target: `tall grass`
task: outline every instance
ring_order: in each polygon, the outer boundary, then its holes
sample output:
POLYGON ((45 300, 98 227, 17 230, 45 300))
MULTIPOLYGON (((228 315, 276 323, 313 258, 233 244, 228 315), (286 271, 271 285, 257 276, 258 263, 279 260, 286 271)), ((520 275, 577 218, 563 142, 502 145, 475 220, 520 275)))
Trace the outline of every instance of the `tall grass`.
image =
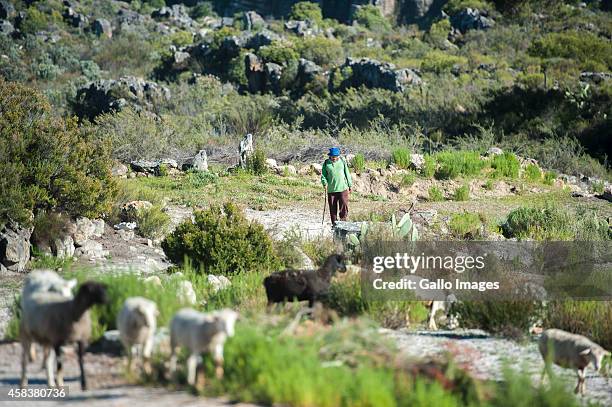
POLYGON ((612 302, 608 301, 553 301, 547 305, 545 314, 544 323, 546 327, 553 327, 580 334, 587 336, 607 349, 612 349, 612 302))
POLYGON ((486 162, 480 158, 479 152, 465 151, 443 151, 435 155, 438 165, 438 169, 436 170, 435 177, 439 179, 451 179, 456 178, 459 176, 475 176, 479 174, 482 169, 486 166, 486 162))

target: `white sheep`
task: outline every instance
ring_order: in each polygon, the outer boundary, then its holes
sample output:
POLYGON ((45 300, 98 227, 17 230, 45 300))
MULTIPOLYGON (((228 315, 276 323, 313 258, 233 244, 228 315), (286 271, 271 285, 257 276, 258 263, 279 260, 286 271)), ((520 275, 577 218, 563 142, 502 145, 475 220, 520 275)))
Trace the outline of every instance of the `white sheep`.
POLYGON ((211 353, 216 367, 216 376, 221 379, 223 375, 223 350, 226 339, 233 336, 235 323, 238 317, 238 313, 230 309, 225 309, 208 313, 201 313, 191 308, 185 308, 178 311, 172 319, 170 327, 170 344, 171 348, 170 369, 171 374, 175 373, 177 360, 176 354, 177 348, 183 346, 189 350, 190 355, 187 361, 188 382, 191 386, 196 384, 196 372, 198 360, 198 355, 204 352, 211 353))
POLYGON ((126 299, 120 312, 117 318, 117 324, 120 334, 120 339, 126 350, 128 358, 127 369, 131 371, 132 358, 134 353, 143 358, 145 371, 150 371, 150 359, 153 348, 153 344, 157 321, 158 312, 157 305, 152 301, 142 297, 132 297, 126 299))
MULTIPOLYGON (((77 279, 65 280, 54 271, 45 269, 31 271, 26 278, 22 291, 21 302, 21 309, 24 310, 24 302, 35 293, 40 292, 53 292, 58 294, 67 299, 73 299, 72 290, 77 284, 77 279)), ((29 357, 32 362, 36 359, 35 345, 32 343, 29 350, 29 357)), ((44 367, 44 362, 48 357, 50 349, 44 346, 43 353, 43 369, 44 367)))
POLYGON ((189 281, 184 280, 179 282, 177 289, 177 296, 182 303, 185 304, 195 305, 197 301, 196 293, 192 285, 189 281))
POLYGON ((562 367, 575 369, 577 373, 578 383, 574 392, 584 394, 585 388, 585 368, 592 364, 595 371, 599 371, 604 357, 610 355, 610 353, 597 344, 582 335, 574 334, 558 329, 547 329, 542 334, 539 340, 539 350, 545 362, 545 366, 542 375, 541 380, 547 372, 551 377, 550 362, 554 363, 562 367))

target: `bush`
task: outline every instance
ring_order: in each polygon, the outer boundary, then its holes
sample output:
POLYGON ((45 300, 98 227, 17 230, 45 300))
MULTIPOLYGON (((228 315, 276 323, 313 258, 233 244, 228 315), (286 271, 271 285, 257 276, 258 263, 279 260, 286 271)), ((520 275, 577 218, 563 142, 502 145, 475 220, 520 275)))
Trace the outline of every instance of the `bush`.
POLYGON ((410 151, 406 148, 401 147, 396 149, 392 151, 391 161, 397 167, 401 169, 408 169, 410 165, 411 160, 410 159, 410 151))
POLYGON ((190 14, 191 18, 196 19, 209 16, 216 16, 216 13, 214 11, 213 6, 211 2, 206 1, 197 4, 192 8, 190 14))
POLYGON ((268 172, 268 167, 266 163, 266 159, 264 151, 260 148, 256 148, 253 153, 247 158, 246 165, 247 171, 248 171, 255 175, 262 175, 268 172))
POLYGON ((454 201, 465 201, 469 200, 469 187, 468 185, 464 185, 462 186, 457 188, 454 193, 453 198, 454 201))
POLYGON ((421 69, 426 72, 430 72, 438 74, 447 73, 451 72, 452 68, 456 65, 462 66, 467 64, 467 60, 463 57, 454 56, 441 51, 431 51, 424 56, 421 63, 421 69))
POLYGON ((437 168, 437 164, 436 160, 433 156, 429 155, 425 155, 424 158, 424 164, 422 170, 422 174, 427 178, 431 178, 433 177, 435 173, 437 168))
POLYGON ((293 5, 289 17, 294 20, 311 20, 319 25, 323 21, 323 17, 321 9, 319 5, 315 3, 308 1, 302 1, 293 5))
POLYGON ((285 66, 289 65, 291 62, 295 62, 299 59, 299 55, 293 48, 286 44, 279 41, 276 41, 271 44, 260 47, 256 54, 266 63, 270 62, 285 66))
POLYGON ((518 177, 520 168, 520 163, 518 159, 515 154, 508 152, 504 152, 503 154, 494 156, 490 166, 494 169, 492 176, 495 177, 506 177, 514 179, 518 177))
POLYGON ((109 212, 116 189, 110 170, 112 164, 107 143, 95 138, 89 127, 79 128, 75 119, 62 119, 55 116, 47 100, 38 92, 20 84, 4 82, 0 77, 0 158, 0 211, 0 222, 9 218, 25 224, 31 223, 30 214, 34 212, 55 210, 64 212, 72 216, 84 216, 95 218, 109 212))
POLYGON ((279 262, 274 253, 271 239, 260 224, 248 221, 240 210, 233 204, 228 202, 222 207, 213 204, 208 210, 195 212, 195 222, 188 220, 183 223, 162 242, 162 248, 170 260, 177 264, 183 264, 187 257, 194 266, 203 272, 217 274, 234 274, 253 271, 259 269, 273 269, 277 267, 279 262))
POLYGON ((548 304, 546 309, 544 321, 544 326, 558 328, 571 332, 587 336, 607 349, 612 349, 612 303, 608 301, 571 301, 553 301, 548 304))
POLYGON ((352 161, 352 168, 356 171, 354 172, 358 173, 362 172, 365 168, 365 156, 361 153, 357 153, 359 154, 356 154, 352 161))
POLYGON ((528 180, 533 182, 540 181, 542 178, 542 173, 540 169, 537 165, 533 164, 529 164, 525 169, 524 173, 524 177, 528 180))
POLYGON ((491 10, 491 7, 489 3, 483 0, 451 0, 443 7, 445 12, 451 16, 461 11, 466 8, 470 8, 482 10, 491 10))
POLYGON ((478 152, 462 151, 446 151, 436 154, 436 159, 439 166, 435 174, 436 178, 441 179, 452 179, 461 175, 466 176, 477 176, 485 165, 485 161, 481 160, 478 152))
POLYGON ((428 191, 428 196, 429 196, 428 200, 432 202, 437 202, 444 201, 444 195, 442 191, 436 186, 431 186, 428 191))
POLYGON ((296 41, 296 49, 299 53, 301 57, 312 61, 321 66, 326 67, 334 65, 342 61, 344 52, 341 42, 336 39, 332 39, 318 36, 316 37, 307 37, 296 41))
POLYGON ((491 191, 494 189, 494 184, 493 180, 490 180, 490 179, 485 182, 484 187, 486 190, 491 191))
POLYGON ((409 173, 403 174, 401 179, 400 184, 403 187, 409 187, 413 185, 415 183, 416 179, 416 174, 412 171, 410 171, 409 173))
POLYGON ((528 334, 530 327, 540 318, 542 310, 542 306, 540 302, 534 301, 463 301, 455 303, 451 306, 451 314, 456 315, 458 318, 462 327, 482 329, 494 334, 501 334, 516 337, 528 334))
POLYGON ((195 188, 199 189, 211 184, 217 183, 219 177, 215 173, 208 171, 190 171, 186 174, 185 181, 186 185, 190 188, 195 188))
POLYGON ((137 212, 136 218, 136 222, 138 226, 138 231, 141 236, 152 239, 157 239, 163 237, 167 232, 171 222, 170 216, 165 212, 164 212, 160 206, 154 206, 147 209, 143 209, 137 212))
POLYGON ((529 49, 529 53, 534 56, 545 58, 565 58, 579 60, 583 69, 593 69, 593 63, 604 65, 608 69, 612 69, 612 45, 609 41, 590 32, 589 31, 569 31, 550 33, 533 42, 529 49))
POLYGON ((476 239, 481 236, 482 222, 480 215, 473 213, 464 212, 459 214, 452 214, 449 224, 449 228, 451 232, 456 238, 463 239, 476 239))
POLYGON ((543 183, 547 185, 553 185, 553 183, 556 178, 556 173, 551 171, 548 171, 544 173, 544 176, 543 183))
POLYGON ((377 6, 373 5, 363 5, 357 9, 353 15, 353 21, 355 21, 359 24, 368 28, 373 31, 378 31, 383 32, 391 30, 391 25, 389 21, 382 15, 380 10, 377 6))
POLYGON ((48 212, 44 211, 39 211, 35 216, 33 224, 34 228, 31 238, 31 242, 37 249, 42 251, 49 248, 53 239, 62 238, 69 234, 70 232, 71 219, 64 214, 52 211, 48 212))

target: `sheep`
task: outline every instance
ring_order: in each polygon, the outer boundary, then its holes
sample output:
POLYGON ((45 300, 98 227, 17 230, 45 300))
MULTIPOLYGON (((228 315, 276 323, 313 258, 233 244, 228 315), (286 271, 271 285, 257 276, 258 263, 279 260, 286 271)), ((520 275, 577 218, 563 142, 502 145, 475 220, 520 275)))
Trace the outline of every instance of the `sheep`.
MULTIPOLYGON (((85 282, 79 288, 76 295, 73 299, 67 299, 56 293, 48 292, 37 292, 25 299, 23 311, 20 323, 20 338, 22 346, 22 370, 20 383, 22 388, 27 387, 27 379, 26 375, 28 356, 28 351, 32 342, 53 348, 57 359, 57 386, 63 386, 62 361, 61 346, 75 341, 78 346, 78 356, 81 375, 81 389, 86 390, 87 386, 83 363, 83 353, 91 333, 91 323, 88 309, 97 304, 103 304, 107 302, 106 288, 104 284, 93 282, 85 282)), ((52 355, 46 358, 47 374, 47 382, 50 387, 54 387, 56 382, 53 376, 52 355)))
POLYGON ((150 366, 149 362, 153 348, 153 343, 156 326, 156 319, 159 314, 157 306, 154 302, 142 297, 132 297, 126 299, 120 312, 117 318, 117 324, 120 334, 120 339, 126 350, 128 358, 127 369, 131 371, 132 356, 134 351, 143 358, 145 371, 150 371, 150 366))
POLYGON ((299 301, 308 300, 311 309, 316 300, 326 295, 331 283, 331 279, 337 271, 346 272, 345 256, 340 254, 333 254, 328 257, 321 268, 317 270, 287 270, 276 272, 265 278, 263 282, 266 292, 269 305, 295 299, 299 301))
MULTIPOLYGON (((77 284, 77 279, 65 280, 52 270, 42 269, 44 270, 34 270, 28 274, 23 287, 21 299, 21 308, 23 309, 25 299, 30 297, 34 292, 55 292, 62 295, 66 299, 72 299, 72 290, 77 284)), ((36 354, 34 344, 31 344, 29 351, 29 357, 31 361, 36 360, 36 354)), ((49 348, 44 347, 43 354, 43 365, 48 356, 49 348)))
POLYGON ((562 367, 575 369, 577 374, 578 382, 574 392, 584 395, 585 389, 585 368, 592 363, 596 373, 601 368, 603 358, 610 355, 610 352, 604 349, 600 346, 582 335, 574 334, 558 329, 547 329, 541 335, 539 341, 539 350, 545 362, 544 369, 542 373, 541 380, 543 380, 546 373, 551 377, 550 361, 562 367))
POLYGON ((419 276, 411 274, 403 277, 402 280, 410 281, 414 282, 414 293, 417 299, 425 300, 428 308, 428 329, 435 331, 438 329, 435 319, 435 317, 438 311, 443 311, 447 319, 450 330, 458 326, 457 318, 449 315, 450 310, 452 303, 457 302, 456 296, 449 291, 444 289, 422 289, 420 284, 423 278, 419 276), (435 297, 435 301, 431 299, 435 297))
POLYGON ((170 368, 171 375, 175 373, 177 360, 176 351, 178 347, 183 346, 189 350, 190 355, 187 361, 188 377, 187 377, 189 385, 195 385, 198 355, 203 352, 211 353, 216 367, 216 377, 220 379, 223 377, 223 349, 226 339, 233 336, 235 323, 238 317, 238 313, 230 309, 224 309, 208 313, 202 313, 190 308, 183 308, 174 315, 170 325, 170 345, 171 349, 170 368))

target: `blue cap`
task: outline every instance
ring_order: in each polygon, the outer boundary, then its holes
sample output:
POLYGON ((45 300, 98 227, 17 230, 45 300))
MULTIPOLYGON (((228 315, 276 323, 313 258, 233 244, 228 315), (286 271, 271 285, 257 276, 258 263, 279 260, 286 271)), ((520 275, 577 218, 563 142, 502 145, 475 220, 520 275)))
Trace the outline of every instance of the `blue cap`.
POLYGON ((340 149, 336 147, 333 147, 329 149, 328 157, 329 156, 339 156, 340 154, 340 149))

